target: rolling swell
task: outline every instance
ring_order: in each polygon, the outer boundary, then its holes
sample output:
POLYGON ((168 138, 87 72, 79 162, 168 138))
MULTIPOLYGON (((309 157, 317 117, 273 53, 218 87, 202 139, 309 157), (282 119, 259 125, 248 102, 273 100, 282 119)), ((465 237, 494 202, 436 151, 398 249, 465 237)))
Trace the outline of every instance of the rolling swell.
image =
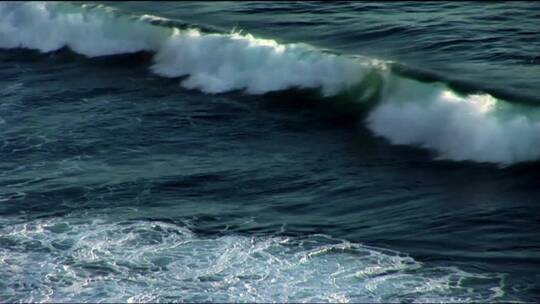
POLYGON ((68 49, 77 54, 92 58, 102 58, 106 56, 130 56, 150 65, 150 70, 157 75, 170 78, 180 78, 183 87, 213 94, 240 90, 248 94, 265 94, 297 89, 319 92, 323 103, 342 105, 364 115, 366 124, 371 131, 395 144, 415 145, 435 151, 440 159, 477 161, 504 165, 537 160, 540 156, 540 111, 532 105, 511 103, 484 93, 459 92, 442 82, 426 82, 395 73, 389 64, 363 58, 341 56, 320 50, 304 44, 280 44, 273 40, 261 39, 238 33, 207 33, 194 29, 182 30, 156 17, 143 16, 138 18, 123 16, 105 7, 83 8, 67 4, 37 3, 3 3, 0 7, 0 48, 9 49, 27 48, 46 53, 68 49))

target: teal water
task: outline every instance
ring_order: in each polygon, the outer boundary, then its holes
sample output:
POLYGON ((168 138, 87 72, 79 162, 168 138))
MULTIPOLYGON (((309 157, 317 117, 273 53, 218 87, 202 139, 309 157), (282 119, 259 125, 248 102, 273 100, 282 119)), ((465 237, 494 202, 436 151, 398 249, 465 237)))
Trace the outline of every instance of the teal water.
POLYGON ((121 3, 0 3, 0 300, 4 302, 390 302, 535 302, 539 295, 539 191, 540 121, 538 106, 538 5, 533 2, 500 3, 230 2, 129 2, 121 3))

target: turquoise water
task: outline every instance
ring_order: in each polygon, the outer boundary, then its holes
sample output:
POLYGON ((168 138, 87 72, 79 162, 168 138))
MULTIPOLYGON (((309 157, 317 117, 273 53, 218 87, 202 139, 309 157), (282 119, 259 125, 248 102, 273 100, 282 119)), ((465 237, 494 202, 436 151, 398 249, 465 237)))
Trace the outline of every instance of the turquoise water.
POLYGON ((404 3, 156 2, 118 3, 1 3, 0 11, 0 300, 8 302, 463 302, 529 302, 538 300, 539 233, 538 222, 540 135, 538 58, 540 39, 535 22, 539 17, 536 3, 404 3))

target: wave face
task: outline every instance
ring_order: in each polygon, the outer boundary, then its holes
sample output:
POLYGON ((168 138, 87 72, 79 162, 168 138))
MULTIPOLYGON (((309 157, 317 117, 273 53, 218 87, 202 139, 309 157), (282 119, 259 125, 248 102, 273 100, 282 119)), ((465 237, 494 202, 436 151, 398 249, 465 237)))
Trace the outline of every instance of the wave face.
POLYGON ((429 267, 402 253, 375 248, 319 235, 296 238, 286 237, 252 237, 237 235, 214 237, 200 237, 185 227, 155 221, 110 222, 103 220, 89 220, 80 215, 75 217, 41 219, 19 224, 1 225, 2 242, 9 245, 0 247, 0 276, 10 278, 0 292, 0 297, 9 302, 16 299, 26 302, 44 301, 49 302, 80 302, 93 301, 96 294, 104 302, 155 302, 160 301, 219 302, 386 302, 395 300, 421 302, 488 302, 503 298, 504 275, 473 273, 453 267, 429 267))
POLYGON ((442 84, 424 83, 392 74, 387 63, 331 54, 303 44, 280 44, 273 40, 261 39, 237 33, 225 34, 204 34, 195 29, 184 30, 153 25, 149 16, 135 17, 124 16, 104 7, 85 8, 62 3, 1 3, 0 8, 0 49, 25 48, 48 52, 66 47, 79 54, 90 57, 140 52, 145 51, 154 53, 151 72, 164 77, 183 77, 180 84, 186 88, 199 90, 206 93, 220 93, 242 89, 247 94, 259 94, 296 88, 319 89, 322 96, 329 97, 347 93, 351 103, 362 103, 364 92, 373 90, 365 79, 376 72, 383 81, 377 102, 367 117, 367 125, 372 131, 393 143, 420 146, 436 152, 439 159, 484 162, 506 165, 537 160, 540 156, 540 129, 538 110, 533 107, 521 107, 487 94, 478 94, 462 96, 442 84))

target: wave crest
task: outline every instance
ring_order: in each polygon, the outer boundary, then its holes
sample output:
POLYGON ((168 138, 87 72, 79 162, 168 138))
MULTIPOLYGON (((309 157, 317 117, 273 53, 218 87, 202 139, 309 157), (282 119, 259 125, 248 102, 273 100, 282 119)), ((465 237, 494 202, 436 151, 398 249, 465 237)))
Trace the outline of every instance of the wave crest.
POLYGON ((374 133, 390 140, 393 144, 416 145, 438 152, 438 158, 459 161, 467 160, 508 165, 520 162, 536 160, 540 155, 540 123, 534 118, 539 114, 537 109, 523 107, 522 111, 517 111, 517 107, 499 100, 488 94, 473 94, 461 97, 443 86, 421 84, 408 80, 402 80, 403 84, 398 88, 371 112, 367 118, 368 126, 374 133))
POLYGON ((347 87, 359 81, 363 75, 363 66, 358 62, 330 54, 323 54, 304 45, 295 44, 281 45, 273 40, 259 39, 249 35, 241 35, 236 33, 228 35, 215 34, 201 35, 200 31, 192 30, 182 33, 177 30, 166 42, 156 55, 152 69, 156 74, 168 77, 189 76, 181 83, 184 87, 198 89, 207 93, 219 93, 234 90, 245 89, 248 94, 259 94, 287 89, 292 87, 303 88, 320 88, 325 96, 335 95, 347 87))
POLYGON ((260 94, 296 88, 317 90, 325 97, 345 97, 346 102, 364 105, 360 109, 367 112, 367 126, 376 134, 386 138, 395 144, 417 145, 437 152, 440 158, 459 161, 466 160, 507 165, 525 161, 534 161, 540 159, 540 117, 538 109, 531 106, 520 106, 496 99, 486 94, 477 94, 460 97, 443 84, 420 82, 392 73, 385 62, 330 54, 304 44, 280 44, 273 40, 255 38, 251 35, 204 33, 196 29, 186 30, 153 24, 158 16, 126 17, 103 7, 86 8, 64 3, 0 3, 0 48, 26 48, 49 52, 66 47, 77 53, 90 57, 141 52, 149 52, 153 57, 152 72, 164 77, 183 77, 180 84, 187 89, 197 89, 206 93, 221 93, 240 89, 249 94, 260 94))

